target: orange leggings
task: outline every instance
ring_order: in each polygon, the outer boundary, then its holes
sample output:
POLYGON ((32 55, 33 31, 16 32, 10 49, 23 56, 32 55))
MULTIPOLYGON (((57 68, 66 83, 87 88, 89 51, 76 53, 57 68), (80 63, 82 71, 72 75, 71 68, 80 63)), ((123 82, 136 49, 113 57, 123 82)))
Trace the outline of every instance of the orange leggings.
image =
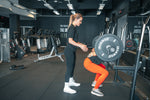
POLYGON ((93 88, 98 89, 100 85, 101 85, 108 75, 109 73, 105 68, 105 66, 101 64, 99 65, 98 65, 94 63, 88 58, 87 57, 84 61, 84 67, 89 71, 93 73, 96 73, 95 79, 96 83, 95 87, 93 88))

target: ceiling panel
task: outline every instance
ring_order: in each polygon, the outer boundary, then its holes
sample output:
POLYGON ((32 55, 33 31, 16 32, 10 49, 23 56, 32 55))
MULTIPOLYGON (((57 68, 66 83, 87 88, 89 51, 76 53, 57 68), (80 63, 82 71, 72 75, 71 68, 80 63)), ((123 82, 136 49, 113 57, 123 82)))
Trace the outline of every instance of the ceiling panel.
MULTIPOLYGON (((100 3, 102 3, 102 0, 70 0, 70 3, 73 4, 73 7, 75 11, 83 14, 84 15, 96 15, 96 13, 98 9, 100 3)), ((56 15, 52 12, 53 11, 49 9, 44 6, 44 2, 41 0, 42 1, 36 0, 19 0, 19 4, 31 9, 36 9, 38 14, 42 15, 40 14, 56 15)), ((70 11, 67 6, 68 2, 67 0, 46 0, 46 2, 52 6, 55 10, 59 11, 60 15, 68 15, 66 14, 70 15, 71 14, 70 11)), ((108 0, 104 2, 105 4, 104 10, 105 9, 112 9, 112 0, 108 0)))
MULTIPOLYGON (((70 3, 74 5, 73 6, 76 12, 79 12, 83 14, 84 15, 96 15, 96 10, 97 12, 100 3, 102 3, 102 0, 70 0, 70 3)), ((52 10, 49 9, 44 6, 44 2, 43 1, 35 0, 19 0, 18 2, 19 4, 24 6, 30 9, 34 9, 37 10, 37 16, 40 15, 55 15, 52 10)), ((141 14, 139 13, 145 12, 150 10, 150 0, 129 0, 130 2, 129 10, 129 14, 132 15, 141 14)), ((62 15, 70 15, 71 13, 67 6, 68 1, 66 0, 46 0, 46 2, 50 4, 54 9, 58 10, 61 14, 62 15)), ((108 13, 110 12, 118 6, 123 2, 126 1, 128 2, 128 0, 107 0, 107 1, 103 2, 106 4, 104 8, 103 13, 108 13)), ((0 7, 0 15, 3 16, 9 17, 9 14, 13 14, 12 13, 10 10, 0 7)), ((13 1, 17 2, 17 0, 11 0, 9 1, 13 1)))
MULTIPOLYGON (((102 1, 100 0, 70 0, 70 3, 73 4, 74 8, 77 9, 97 9, 100 3, 102 3, 102 1)), ((20 4, 29 8, 39 9, 40 8, 45 8, 43 4, 45 4, 41 1, 35 0, 19 0, 19 4, 20 4)), ((67 5, 68 1, 64 0, 58 0, 56 1, 58 2, 54 2, 57 0, 47 0, 45 1, 50 4, 56 9, 68 9, 67 5)), ((106 3, 105 9, 112 9, 112 0, 108 0, 104 3, 106 3)))

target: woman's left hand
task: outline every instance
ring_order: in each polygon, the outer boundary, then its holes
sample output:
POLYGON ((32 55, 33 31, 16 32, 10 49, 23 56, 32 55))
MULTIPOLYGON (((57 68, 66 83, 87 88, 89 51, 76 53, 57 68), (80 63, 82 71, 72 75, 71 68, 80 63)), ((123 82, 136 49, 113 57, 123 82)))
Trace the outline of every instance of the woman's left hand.
POLYGON ((96 53, 94 52, 90 52, 88 56, 89 57, 96 56, 96 53))

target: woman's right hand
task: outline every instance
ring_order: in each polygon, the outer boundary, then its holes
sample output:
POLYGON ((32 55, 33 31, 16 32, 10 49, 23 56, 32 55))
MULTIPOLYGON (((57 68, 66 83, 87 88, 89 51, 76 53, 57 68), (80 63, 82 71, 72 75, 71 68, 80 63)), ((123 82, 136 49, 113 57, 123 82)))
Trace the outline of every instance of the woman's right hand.
POLYGON ((83 44, 79 47, 85 52, 89 51, 88 50, 87 46, 83 44))

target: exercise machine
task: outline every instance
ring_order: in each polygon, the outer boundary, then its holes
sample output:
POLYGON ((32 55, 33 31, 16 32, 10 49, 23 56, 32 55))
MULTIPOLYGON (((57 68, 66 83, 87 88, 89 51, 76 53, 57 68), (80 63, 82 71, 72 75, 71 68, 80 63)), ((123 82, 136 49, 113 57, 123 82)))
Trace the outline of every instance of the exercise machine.
POLYGON ((36 62, 38 61, 47 59, 55 57, 59 57, 62 62, 64 62, 63 57, 62 59, 62 55, 65 53, 58 53, 57 46, 54 40, 54 36, 51 35, 50 38, 51 38, 52 48, 50 54, 44 56, 40 56, 39 52, 38 55, 38 59, 33 61, 36 62), (53 53, 54 53, 54 54, 53 55, 53 53))
POLYGON ((9 29, 7 28, 0 28, 0 63, 5 62, 10 62, 10 52, 9 39, 9 29))

